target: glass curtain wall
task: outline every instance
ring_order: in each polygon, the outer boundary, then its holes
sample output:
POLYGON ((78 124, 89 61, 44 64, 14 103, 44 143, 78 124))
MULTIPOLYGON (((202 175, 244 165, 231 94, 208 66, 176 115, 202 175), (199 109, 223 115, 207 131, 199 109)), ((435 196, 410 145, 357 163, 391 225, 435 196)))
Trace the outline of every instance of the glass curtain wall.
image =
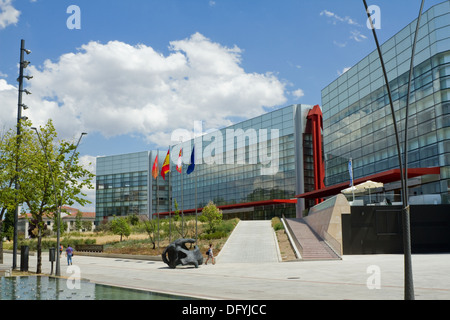
MULTIPOLYGON (((352 158, 355 179, 392 169, 398 168, 398 159, 390 106, 377 52, 375 51, 369 55, 322 91, 324 118, 324 145, 326 157, 326 186, 349 181, 348 160, 352 158)), ((409 168, 428 167, 441 167, 441 180, 423 183, 410 189, 410 194, 442 193, 447 195, 450 185, 450 40, 450 1, 432 8, 424 14, 417 44, 414 74, 411 90, 408 126, 409 145, 408 150, 409 168)), ((414 36, 416 22, 413 22, 385 43, 382 48, 393 97, 400 138, 403 150, 406 108, 406 96, 412 40, 414 36)))

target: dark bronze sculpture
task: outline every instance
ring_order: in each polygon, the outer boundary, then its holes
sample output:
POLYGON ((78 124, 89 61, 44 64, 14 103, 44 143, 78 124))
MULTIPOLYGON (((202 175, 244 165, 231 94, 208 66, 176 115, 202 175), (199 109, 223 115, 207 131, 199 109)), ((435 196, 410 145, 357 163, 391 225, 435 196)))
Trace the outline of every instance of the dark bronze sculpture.
POLYGON ((194 250, 190 250, 186 247, 186 243, 196 243, 195 239, 182 239, 182 238, 173 242, 166 248, 162 254, 162 258, 165 263, 171 268, 176 268, 176 266, 180 264, 184 266, 185 265, 194 265, 196 269, 197 267, 203 263, 203 257, 197 245, 194 248, 194 250))

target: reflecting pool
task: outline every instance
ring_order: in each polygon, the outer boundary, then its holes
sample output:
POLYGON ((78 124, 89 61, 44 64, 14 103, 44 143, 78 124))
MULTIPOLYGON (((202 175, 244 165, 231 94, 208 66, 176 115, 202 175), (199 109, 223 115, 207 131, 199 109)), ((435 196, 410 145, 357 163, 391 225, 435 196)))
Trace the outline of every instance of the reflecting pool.
POLYGON ((18 277, 0 277, 0 300, 196 300, 193 298, 158 293, 124 288, 97 284, 82 280, 77 281, 68 279, 40 276, 22 276, 18 277))

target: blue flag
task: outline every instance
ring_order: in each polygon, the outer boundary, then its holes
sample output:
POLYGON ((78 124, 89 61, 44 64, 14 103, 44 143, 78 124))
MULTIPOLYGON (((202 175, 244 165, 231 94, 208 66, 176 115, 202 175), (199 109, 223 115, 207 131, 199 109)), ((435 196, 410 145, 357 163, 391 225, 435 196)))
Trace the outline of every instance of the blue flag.
POLYGON ((353 174, 352 163, 352 159, 349 159, 348 166, 349 173, 350 177, 350 186, 353 186, 353 174))
POLYGON ((188 166, 187 173, 188 175, 192 173, 195 169, 195 147, 194 145, 192 152, 190 161, 190 165, 188 166))

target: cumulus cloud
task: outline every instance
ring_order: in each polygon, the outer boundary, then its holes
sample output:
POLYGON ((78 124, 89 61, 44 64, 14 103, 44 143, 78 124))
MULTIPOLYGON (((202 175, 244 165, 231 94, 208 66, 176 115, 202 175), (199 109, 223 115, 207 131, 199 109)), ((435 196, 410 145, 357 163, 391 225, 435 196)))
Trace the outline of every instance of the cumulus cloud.
MULTIPOLYGON (((99 132, 106 137, 110 137, 128 134, 138 135, 159 146, 165 146, 170 140, 170 133, 177 128, 193 129, 194 121, 203 120, 207 128, 218 128, 230 124, 233 117, 247 118, 256 116, 265 112, 264 108, 279 106, 286 102, 285 85, 272 74, 247 73, 241 66, 241 49, 237 47, 228 48, 212 41, 197 32, 187 39, 170 42, 168 55, 166 56, 143 44, 134 46, 118 41, 112 41, 105 44, 93 42, 84 45, 75 52, 62 55, 57 61, 47 60, 41 67, 31 66, 26 70, 35 78, 26 84, 33 95, 25 97, 29 106, 27 115, 35 125, 42 125, 51 117, 56 128, 62 136, 71 137, 81 130, 89 132, 99 132)), ((4 100, 4 94, 9 92, 12 86, 0 79, 0 99, 4 100)), ((5 108, 2 102, 0 112, 5 108)))
MULTIPOLYGON (((95 212, 95 207, 96 193, 95 188, 96 180, 95 176, 91 184, 95 187, 93 189, 89 189, 85 187, 83 187, 82 192, 86 195, 85 199, 89 200, 91 202, 90 204, 86 204, 82 209, 82 211, 89 212, 95 212)), ((88 170, 94 174, 96 173, 96 157, 88 155, 87 155, 80 157, 79 162, 84 168, 88 170)))
POLYGON ((20 11, 16 10, 13 6, 11 0, 0 0, 0 30, 5 28, 10 25, 15 24, 17 23, 20 15, 20 11))
POLYGON ((300 98, 304 96, 304 91, 302 89, 298 89, 294 91, 293 90, 292 95, 295 96, 296 98, 300 98))

